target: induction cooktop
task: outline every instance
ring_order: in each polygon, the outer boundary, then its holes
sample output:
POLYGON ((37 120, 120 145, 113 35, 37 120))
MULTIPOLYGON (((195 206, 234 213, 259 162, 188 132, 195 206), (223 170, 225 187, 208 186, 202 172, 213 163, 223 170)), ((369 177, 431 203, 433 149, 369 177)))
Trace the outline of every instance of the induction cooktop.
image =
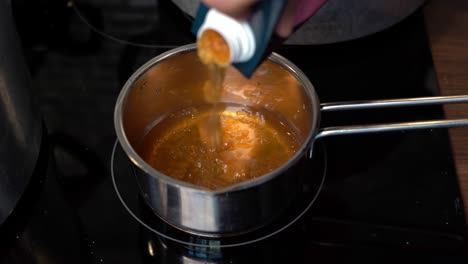
MULTIPOLYGON (((40 160, 28 188, 13 214, 1 228, 0 263, 175 263, 309 263, 317 259, 335 263, 352 260, 386 261, 435 259, 465 262, 466 237, 463 208, 447 129, 434 129, 331 137, 318 140, 314 157, 303 161, 300 172, 307 180, 302 197, 279 218, 256 232, 229 239, 186 234, 162 222, 140 198, 129 164, 116 141, 113 123, 113 110, 118 93, 129 76, 145 62, 167 50, 196 41, 190 32, 191 20, 169 1, 122 1, 77 0, 73 1, 13 1, 13 9, 24 51, 32 76, 35 97, 40 107, 48 137, 44 138, 40 160)), ((421 12, 419 11, 393 27, 364 38, 341 43, 310 46, 283 46, 276 50, 303 70, 315 87, 321 102, 416 97, 439 94, 421 12)), ((395 122, 444 118, 441 106, 412 107, 323 113, 321 126, 395 122)))

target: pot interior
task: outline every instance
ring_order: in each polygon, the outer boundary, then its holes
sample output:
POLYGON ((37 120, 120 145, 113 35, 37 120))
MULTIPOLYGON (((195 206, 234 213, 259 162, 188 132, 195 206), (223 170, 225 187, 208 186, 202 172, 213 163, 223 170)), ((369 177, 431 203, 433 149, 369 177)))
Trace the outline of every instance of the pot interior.
MULTIPOLYGON (((148 143, 145 139, 155 126, 172 126, 166 121, 178 113, 192 115, 192 121, 196 119, 190 109, 198 109, 207 105, 206 86, 210 76, 207 67, 200 62, 194 48, 173 52, 169 55, 156 58, 137 72, 140 76, 123 91, 127 94, 122 105, 122 122, 123 132, 131 146, 140 157, 145 157, 148 143)), ((275 119, 288 129, 286 133, 292 133, 297 143, 296 151, 303 148, 315 125, 312 102, 314 94, 311 85, 304 87, 303 83, 298 76, 304 76, 295 71, 295 67, 278 55, 273 55, 257 69, 251 79, 247 79, 233 67, 227 68, 223 86, 223 91, 215 105, 223 106, 227 115, 240 113, 235 107, 247 107, 263 113, 268 113, 271 119, 275 119)), ((263 127, 261 122, 256 126, 263 127)), ((189 154, 186 159, 191 159, 189 154)), ((242 140, 241 136, 236 140, 242 140)))

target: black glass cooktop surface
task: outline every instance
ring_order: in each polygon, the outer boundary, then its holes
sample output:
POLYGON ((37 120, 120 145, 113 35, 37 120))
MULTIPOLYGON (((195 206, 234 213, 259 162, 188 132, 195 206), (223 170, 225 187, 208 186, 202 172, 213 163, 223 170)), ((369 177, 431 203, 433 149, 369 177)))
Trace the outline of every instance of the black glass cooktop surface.
MULTIPOLYGON (((307 263, 318 260, 336 263, 352 260, 390 261, 427 259, 466 263, 465 252, 466 239, 463 208, 447 130, 439 129, 341 136, 319 139, 313 159, 305 161, 300 173, 311 179, 306 195, 290 210, 257 233, 229 240, 186 235, 160 222, 140 198, 131 173, 125 177, 129 162, 121 159, 114 168, 119 172, 121 193, 135 213, 157 231, 188 243, 179 243, 155 233, 137 221, 126 209, 117 195, 111 172, 111 157, 116 137, 113 124, 113 110, 118 93, 129 76, 146 61, 165 51, 195 41, 190 32, 190 19, 168 1, 121 1, 78 0, 74 1, 13 1, 13 9, 26 58, 32 74, 34 93, 41 110, 48 136, 44 140, 40 161, 27 191, 10 218, 1 228, 0 263, 307 263), (249 241, 282 228, 303 211, 320 189, 315 201, 296 222, 275 235, 247 245, 226 248, 219 246, 249 241)), ((314 46, 283 46, 276 51, 301 68, 312 82, 322 102, 413 97, 437 95, 438 89, 421 13, 417 12, 396 26, 368 37, 343 43, 314 46)), ((440 105, 397 109, 366 110, 324 113, 321 120, 322 127, 342 125, 395 122, 444 118, 440 105)))

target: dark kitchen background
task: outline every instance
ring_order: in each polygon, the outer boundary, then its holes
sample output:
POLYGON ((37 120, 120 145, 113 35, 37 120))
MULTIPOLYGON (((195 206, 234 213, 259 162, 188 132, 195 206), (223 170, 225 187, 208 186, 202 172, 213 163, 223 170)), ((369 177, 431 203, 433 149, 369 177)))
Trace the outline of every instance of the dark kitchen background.
MULTIPOLYGON (((118 145, 112 157, 116 137, 113 122, 114 105, 120 90, 129 76, 145 62, 162 52, 196 41, 190 31, 191 19, 170 1, 155 0, 109 1, 100 0, 50 1, 12 1, 12 9, 24 53, 32 76, 34 97, 42 114, 47 135, 43 143, 39 162, 28 188, 10 217, 0 228, 0 263, 176 263, 309 263, 313 261, 339 262, 353 260, 368 260, 380 262, 404 260, 428 260, 466 263, 466 235, 463 208, 447 130, 441 129, 347 136, 323 139, 316 146, 316 157, 305 161, 302 172, 309 179, 303 195, 293 208, 261 230, 232 239, 209 238, 184 234, 161 221, 141 202, 129 163, 118 145), (287 225, 314 201, 300 219, 278 234, 254 243, 226 248, 222 246, 259 239, 287 225), (116 193, 115 188, 139 219, 168 238, 158 235, 138 222, 126 209, 116 193), (170 239, 181 239, 184 243, 175 242, 170 239)), ((285 44, 277 51, 301 68, 313 83, 322 102, 428 96, 439 94, 421 10, 395 26, 365 38, 334 44, 297 46, 285 44)), ((444 118, 442 108, 438 106, 323 114, 322 126, 444 118)))

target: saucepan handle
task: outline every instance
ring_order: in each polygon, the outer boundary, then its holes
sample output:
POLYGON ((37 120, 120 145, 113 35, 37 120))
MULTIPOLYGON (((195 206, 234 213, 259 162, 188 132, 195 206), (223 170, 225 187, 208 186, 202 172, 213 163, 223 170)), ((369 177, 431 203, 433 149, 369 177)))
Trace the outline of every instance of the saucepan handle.
MULTIPOLYGON (((315 138, 329 137, 328 136, 368 133, 372 133, 396 131, 422 129, 447 128, 453 127, 468 126, 468 118, 464 119, 449 119, 420 121, 396 123, 342 126, 321 128, 315 138)), ((412 98, 400 99, 380 100, 358 101, 327 103, 321 104, 321 112, 342 111, 349 110, 372 109, 395 107, 422 106, 423 105, 448 104, 459 103, 468 103, 468 95, 460 95, 456 96, 444 96, 430 97, 412 98)))

